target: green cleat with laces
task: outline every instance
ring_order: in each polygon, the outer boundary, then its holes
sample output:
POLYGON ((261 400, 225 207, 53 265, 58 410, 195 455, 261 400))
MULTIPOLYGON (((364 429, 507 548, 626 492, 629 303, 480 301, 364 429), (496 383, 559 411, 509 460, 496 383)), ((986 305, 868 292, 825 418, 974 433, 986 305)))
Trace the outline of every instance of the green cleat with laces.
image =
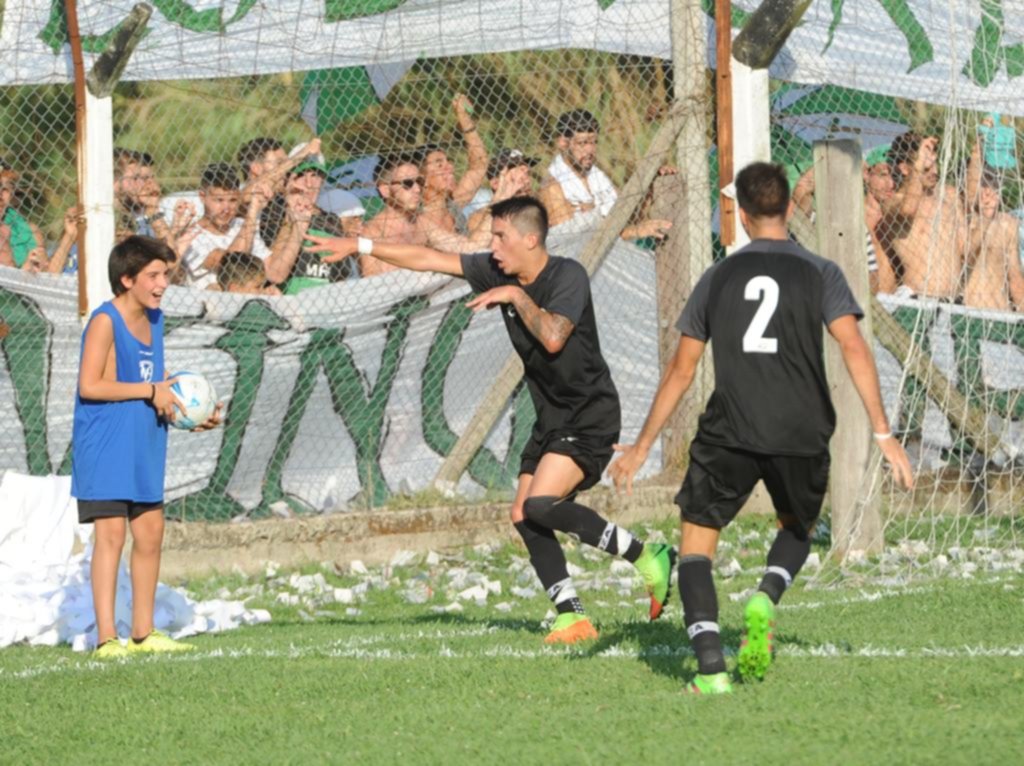
POLYGON ((126 658, 129 654, 127 649, 121 644, 120 640, 116 638, 112 638, 97 646, 91 655, 93 658, 101 660, 118 659, 126 658))
POLYGON ((773 635, 775 624, 775 607, 768 595, 759 591, 747 603, 744 614, 745 634, 739 649, 737 667, 740 677, 745 681, 762 680, 772 660, 773 652, 773 635))
POLYGON ((649 616, 651 621, 658 620, 671 594, 671 576, 676 562, 676 550, 669 545, 648 543, 644 545, 643 551, 634 564, 644 580, 645 587, 650 599, 650 609, 649 616))
POLYGON ((172 639, 161 631, 155 629, 140 642, 137 642, 133 639, 128 642, 127 649, 128 654, 149 653, 164 653, 185 652, 194 650, 195 646, 172 639))
POLYGON ((687 689, 688 693, 702 695, 731 694, 733 690, 731 681, 727 672, 721 672, 714 674, 697 674, 687 689))

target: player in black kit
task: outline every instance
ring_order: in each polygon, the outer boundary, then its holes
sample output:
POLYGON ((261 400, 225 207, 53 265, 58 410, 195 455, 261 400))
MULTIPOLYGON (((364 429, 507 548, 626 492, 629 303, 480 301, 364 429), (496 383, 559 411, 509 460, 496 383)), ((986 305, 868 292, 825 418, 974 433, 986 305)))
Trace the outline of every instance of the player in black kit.
POLYGON ((437 272, 464 277, 478 295, 466 305, 476 310, 499 307, 514 349, 523 361, 526 379, 537 417, 530 441, 523 450, 517 494, 511 510, 511 520, 526 545, 532 565, 559 613, 545 642, 569 643, 596 638, 598 634, 586 616, 567 570, 565 556, 553 530, 574 534, 583 542, 632 562, 641 574, 650 598, 650 619, 657 619, 667 598, 675 554, 669 545, 642 543, 626 531, 573 500, 577 493, 597 483, 611 458, 620 427, 619 398, 601 352, 587 271, 577 261, 549 255, 544 245, 548 227, 546 208, 533 197, 516 197, 492 205, 492 252, 460 256, 413 245, 381 244, 365 239, 309 238, 327 263, 361 252, 406 269, 437 272))
POLYGON ((774 608, 810 553, 810 537, 828 484, 829 458, 828 443, 836 423, 825 373, 822 324, 840 345, 843 359, 870 419, 877 444, 899 483, 909 488, 914 483, 907 455, 888 427, 872 352, 856 325, 863 314, 838 266, 805 250, 788 238, 787 221, 792 211, 787 175, 779 165, 755 162, 739 172, 735 183, 740 219, 752 242, 702 274, 676 325, 682 335, 674 360, 664 375, 636 444, 624 446, 609 471, 617 485, 629 488, 661 428, 689 386, 707 342, 713 342, 715 385, 690 448, 690 465, 676 501, 681 510, 682 524, 678 579, 686 629, 698 661, 698 674, 689 690, 705 694, 731 691, 719 635, 717 599, 712 576, 712 562, 721 529, 731 522, 761 478, 775 506, 780 528, 767 557, 767 571, 745 610, 745 637, 738 654, 738 669, 742 679, 762 678, 771 661, 774 608))

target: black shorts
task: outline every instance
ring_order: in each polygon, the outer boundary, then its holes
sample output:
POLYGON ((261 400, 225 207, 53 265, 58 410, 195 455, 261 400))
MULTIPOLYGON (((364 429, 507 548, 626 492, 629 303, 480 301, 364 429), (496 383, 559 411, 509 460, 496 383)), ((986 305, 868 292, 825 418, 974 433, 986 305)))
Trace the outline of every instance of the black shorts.
POLYGON ((613 445, 618 441, 618 433, 599 437, 562 432, 554 432, 538 437, 534 434, 524 448, 521 457, 520 474, 534 474, 543 455, 549 453, 565 455, 571 458, 580 468, 584 475, 583 479, 574 489, 572 494, 586 490, 600 482, 603 472, 610 462, 614 453, 613 445))
POLYGON ((763 480, 778 515, 794 516, 805 532, 809 533, 819 516, 828 483, 830 456, 827 450, 812 457, 768 455, 704 443, 697 438, 690 446, 690 465, 681 488, 675 499, 684 520, 702 526, 721 529, 731 522, 747 500, 758 480, 763 480))
POLYGON ((82 500, 77 500, 79 521, 80 524, 92 523, 99 518, 117 517, 126 518, 131 521, 150 511, 163 509, 163 502, 139 502, 120 500, 82 500))

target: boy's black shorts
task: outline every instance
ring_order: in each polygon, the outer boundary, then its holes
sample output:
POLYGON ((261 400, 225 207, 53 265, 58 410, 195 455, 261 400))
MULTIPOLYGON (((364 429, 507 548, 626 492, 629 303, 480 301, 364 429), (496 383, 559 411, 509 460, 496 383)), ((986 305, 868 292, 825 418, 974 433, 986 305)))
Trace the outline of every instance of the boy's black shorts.
POLYGON ((819 516, 829 477, 830 457, 828 450, 812 457, 767 455, 705 443, 698 438, 691 443, 689 468, 681 488, 675 499, 684 520, 702 526, 721 529, 731 522, 744 504, 759 479, 763 480, 773 502, 777 514, 794 516, 805 532, 809 533, 819 516))
POLYGON ((520 473, 534 474, 543 455, 549 453, 559 454, 569 456, 580 468, 585 476, 573 491, 573 494, 586 490, 600 482, 603 473, 614 455, 613 445, 618 441, 618 434, 599 436, 584 435, 562 432, 555 432, 538 437, 534 434, 524 448, 521 457, 520 473))
POLYGON ((163 501, 155 502, 139 502, 120 500, 83 500, 77 499, 79 523, 93 523, 97 518, 119 517, 126 518, 131 521, 150 511, 163 509, 163 501))

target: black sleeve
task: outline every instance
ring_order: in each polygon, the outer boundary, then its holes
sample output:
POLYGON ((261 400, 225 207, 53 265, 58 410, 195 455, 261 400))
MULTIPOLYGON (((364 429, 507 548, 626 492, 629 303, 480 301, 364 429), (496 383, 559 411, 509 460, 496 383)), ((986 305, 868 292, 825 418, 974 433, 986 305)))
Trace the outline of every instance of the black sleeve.
POLYGON ((475 293, 481 293, 498 286, 509 283, 508 278, 499 271, 491 259, 491 253, 464 254, 460 256, 464 277, 475 293))
POLYGON ((842 271, 838 265, 830 261, 826 261, 822 273, 824 288, 822 292, 822 315, 825 326, 843 315, 852 315, 859 320, 864 316, 863 312, 852 292, 842 271))
POLYGON ((710 336, 710 328, 708 324, 708 308, 711 285, 711 276, 714 269, 709 269, 702 276, 695 287, 682 312, 676 324, 677 330, 682 334, 700 341, 707 341, 710 336))
POLYGON ((589 278, 584 267, 576 261, 565 260, 553 284, 549 295, 545 297, 542 308, 549 313, 566 317, 574 325, 578 324, 590 299, 590 287, 589 278))

